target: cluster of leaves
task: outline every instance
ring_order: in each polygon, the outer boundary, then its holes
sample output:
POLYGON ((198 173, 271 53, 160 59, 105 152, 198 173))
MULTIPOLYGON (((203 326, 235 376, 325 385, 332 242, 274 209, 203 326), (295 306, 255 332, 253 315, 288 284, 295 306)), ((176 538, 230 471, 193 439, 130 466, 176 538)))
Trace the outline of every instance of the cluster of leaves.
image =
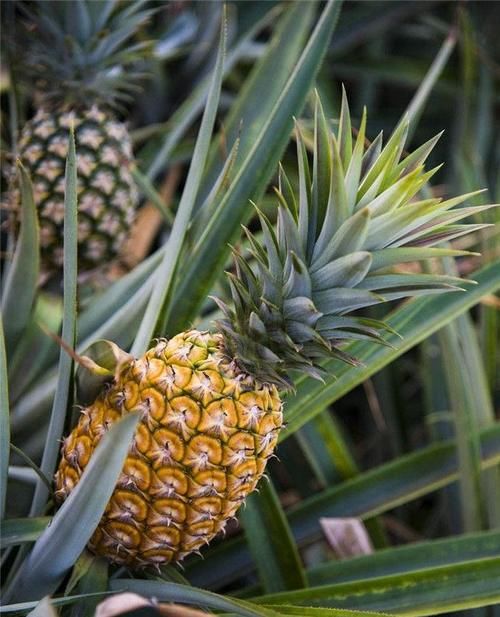
MULTIPOLYGON (((239 519, 245 531, 204 550, 204 560, 191 559, 182 574, 173 567, 133 573, 113 568, 83 550, 103 512, 121 468, 137 420, 133 414, 114 427, 102 441, 76 490, 55 515, 50 505, 52 475, 57 461, 60 439, 72 419, 73 363, 47 336, 44 330, 60 331, 63 342, 81 352, 98 339, 107 338, 139 355, 156 333, 173 334, 193 322, 203 324, 221 316, 206 298, 220 282, 229 256, 228 244, 239 240, 240 226, 254 216, 249 199, 268 207, 266 189, 290 139, 293 117, 300 117, 315 83, 336 118, 336 99, 327 95, 331 76, 322 60, 333 58, 339 74, 360 75, 363 102, 374 100, 383 59, 382 35, 421 9, 420 3, 370 3, 348 6, 338 22, 341 2, 333 0, 323 6, 305 2, 269 8, 243 23, 224 60, 225 37, 223 32, 212 74, 202 77, 168 120, 140 130, 149 143, 140 154, 136 177, 146 197, 165 215, 166 240, 143 262, 77 311, 75 150, 69 152, 66 176, 64 299, 60 306, 38 290, 37 226, 29 179, 20 168, 23 197, 23 224, 5 280, 1 305, 5 344, 0 346, 0 472, 2 517, 7 499, 7 518, 2 521, 2 566, 9 570, 1 613, 24 614, 33 609, 47 615, 50 605, 38 602, 46 596, 67 615, 92 615, 105 594, 128 590, 161 601, 200 606, 218 612, 248 616, 361 616, 377 610, 399 615, 430 615, 490 606, 500 602, 498 466, 500 462, 500 427, 495 419, 491 394, 497 384, 495 348, 498 304, 493 294, 500 288, 500 265, 493 233, 475 239, 485 255, 484 265, 466 274, 477 282, 463 293, 415 299, 395 308, 386 323, 403 338, 388 334, 389 347, 375 347, 365 340, 349 344, 347 351, 364 363, 355 368, 331 359, 324 364, 328 376, 323 383, 303 376, 286 402, 286 423, 278 453, 283 462, 271 466, 271 479, 250 497, 239 519), (355 388, 376 374, 374 390, 388 429, 395 457, 361 472, 329 406, 356 396, 355 388), (407 412, 394 401, 394 382, 402 376, 393 361, 421 342, 428 421, 439 420, 431 443, 415 451, 402 444, 407 412), (462 522, 445 521, 444 538, 391 549, 383 532, 384 515, 398 506, 405 522, 411 503, 440 489, 440 501, 432 503, 434 513, 442 503, 462 515, 462 522), (309 546, 324 552, 324 542, 318 542, 319 518, 355 516, 365 521, 376 552, 342 561, 307 558, 309 546), (187 155, 190 169, 173 219, 155 188, 159 173, 187 155), (223 80, 237 82, 238 91, 224 120, 224 138, 233 147, 225 165, 219 158, 221 138, 212 136, 223 80), (284 511, 279 497, 291 488, 303 498, 284 511), (318 490, 312 491, 310 478, 302 478, 296 452, 306 460, 318 490), (204 108, 194 149, 188 136, 191 125, 204 108), (350 53, 363 40, 372 63, 350 53), (247 64, 256 45, 260 55, 249 72, 238 67, 247 64), (476 304, 481 335, 467 311, 476 304), (269 26, 273 30, 269 42, 254 43, 269 26)), ((457 173, 449 177, 458 192, 484 185, 489 172, 481 163, 490 148, 480 121, 495 102, 488 67, 471 76, 478 61, 472 21, 462 12, 458 25, 466 89, 454 149, 457 173), (479 106, 474 97, 476 76, 480 86, 479 106)), ((411 132, 420 130, 417 122, 432 91, 449 99, 462 95, 462 81, 441 78, 457 39, 449 36, 426 71, 411 63, 389 79, 412 75, 417 89, 407 109, 411 132)), ((429 33, 443 26, 431 10, 418 24, 429 33)), ((419 356, 401 358, 413 368, 419 356)), ((229 24, 236 27, 229 10, 229 24)))

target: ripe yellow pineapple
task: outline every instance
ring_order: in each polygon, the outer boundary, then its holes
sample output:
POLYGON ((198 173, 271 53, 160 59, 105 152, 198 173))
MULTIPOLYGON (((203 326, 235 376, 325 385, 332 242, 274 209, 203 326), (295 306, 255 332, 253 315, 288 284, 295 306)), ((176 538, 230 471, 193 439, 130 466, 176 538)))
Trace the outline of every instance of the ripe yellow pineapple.
POLYGON ((65 498, 77 482, 100 438, 112 423, 133 409, 141 411, 142 417, 134 443, 119 482, 100 525, 90 542, 90 548, 99 554, 111 556, 114 561, 134 565, 180 560, 216 535, 255 487, 275 446, 282 423, 281 402, 276 387, 243 375, 224 354, 221 336, 193 330, 176 336, 169 341, 161 340, 142 359, 122 367, 114 386, 83 412, 79 424, 64 444, 62 461, 57 477, 58 496, 65 498))
POLYGON ((218 301, 226 317, 217 323, 215 334, 191 330, 158 342, 142 358, 122 361, 112 383, 83 411, 75 429, 64 442, 56 483, 58 500, 63 501, 76 485, 102 435, 123 415, 135 411, 141 416, 125 466, 103 517, 88 546, 113 561, 135 567, 180 560, 212 539, 224 526, 258 482, 275 447, 283 422, 281 393, 292 388, 294 373, 321 376, 321 359, 334 358, 357 364, 343 347, 345 343, 359 338, 383 343, 382 331, 389 329, 383 322, 351 314, 354 310, 396 298, 455 290, 458 278, 392 271, 396 263, 458 254, 454 250, 428 248, 433 244, 468 232, 468 225, 449 224, 482 208, 451 209, 467 196, 443 202, 438 199, 416 200, 412 199, 433 172, 425 172, 423 164, 435 142, 435 138, 401 160, 408 124, 401 123, 383 149, 380 137, 365 148, 365 115, 353 144, 348 107, 344 98, 339 134, 333 135, 318 103, 315 121, 314 150, 312 169, 300 133, 297 129, 299 189, 296 195, 284 172, 280 172, 279 204, 276 230, 262 214, 263 243, 247 231, 253 259, 250 264, 235 253, 236 270, 229 277, 234 307, 218 301))
MULTIPOLYGON (((33 181, 35 203, 39 211, 42 273, 46 276, 61 270, 64 209, 64 177, 70 125, 74 125, 78 162, 79 224, 78 228, 79 272, 83 273, 105 265, 118 255, 134 217, 138 199, 138 192, 130 170, 134 163, 130 137, 125 123, 121 122, 116 114, 117 104, 125 98, 138 74, 128 66, 139 59, 144 49, 142 44, 127 45, 127 41, 150 12, 140 10, 141 2, 128 9, 125 5, 110 11, 107 3, 84 0, 76 11, 73 1, 62 0, 58 2, 38 2, 29 18, 25 38, 16 42, 26 48, 26 55, 21 52, 21 73, 35 83, 37 114, 22 127, 17 152, 33 181), (117 44, 116 31, 122 32, 122 38, 117 44)), ((13 190, 14 209, 18 207, 19 191, 13 190)))

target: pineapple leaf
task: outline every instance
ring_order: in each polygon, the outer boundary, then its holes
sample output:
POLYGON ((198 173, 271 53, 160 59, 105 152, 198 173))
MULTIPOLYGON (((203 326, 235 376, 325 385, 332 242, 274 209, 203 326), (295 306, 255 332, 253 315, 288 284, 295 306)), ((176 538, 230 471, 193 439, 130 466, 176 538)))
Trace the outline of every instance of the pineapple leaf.
MULTIPOLYGON (((278 608, 283 604, 297 605, 297 611, 303 606, 320 603, 322 607, 374 609, 391 611, 402 606, 411 606, 410 610, 404 612, 408 615, 434 616, 441 613, 497 604, 500 600, 500 591, 498 587, 498 580, 500 576, 500 558, 496 556, 436 568, 428 567, 412 573, 383 576, 362 581, 329 584, 291 592, 285 592, 253 598, 257 602, 265 606, 278 608)), ((284 614, 301 615, 306 613, 290 612, 284 614)))
MULTIPOLYGON (((99 592, 95 593, 90 593, 64 596, 50 599, 51 605, 55 607, 69 605, 91 598, 98 598, 102 599, 109 595, 109 592, 99 592)), ((11 613, 14 614, 25 613, 36 608, 41 603, 38 601, 27 602, 21 602, 13 604, 2 605, 1 610, 2 613, 7 614, 11 613)))
POLYGON ((168 225, 172 225, 174 218, 173 213, 167 208, 163 199, 155 189, 149 178, 141 173, 138 168, 134 166, 131 170, 131 173, 139 189, 146 198, 149 199, 162 215, 165 221, 168 225))
POLYGON ((45 596, 45 597, 41 599, 29 614, 29 617, 60 617, 56 609, 53 605, 49 596, 45 596))
MULTIPOLYGON (((309 88, 325 52, 341 6, 337 0, 333 0, 325 6, 315 29, 285 86, 273 102, 272 112, 260 117, 258 137, 254 140, 250 150, 239 167, 235 179, 218 208, 217 212, 198 239, 191 253, 191 259, 179 272, 176 290, 165 316, 165 326, 161 328, 162 332, 178 332, 196 316, 197 310, 211 288, 219 270, 227 256, 226 244, 234 239, 241 221, 249 215, 248 200, 261 195, 288 140, 293 115, 302 108, 309 88), (182 313, 174 309, 181 303, 183 307, 182 313)), ((303 2, 300 7, 307 7, 303 2)))
MULTIPOLYGON (((152 155, 148 155, 149 146, 144 147, 139 153, 138 160, 142 161, 142 167, 146 176, 151 180, 155 178, 169 160, 174 149, 206 104, 207 96, 210 86, 210 76, 206 76, 173 114, 165 124, 161 125, 158 141, 152 155)), ((280 6, 271 8, 259 21, 255 23, 228 54, 224 66, 224 75, 228 74, 244 54, 249 44, 262 30, 270 25, 277 12, 281 10, 280 6)), ((201 199, 205 200, 215 182, 220 168, 218 166, 210 177, 210 182, 206 182, 207 187, 202 188, 200 194, 200 204, 201 199)), ((240 117, 238 117, 236 130, 232 133, 226 123, 225 128, 229 143, 235 143, 239 131, 240 117)), ((218 162, 219 151, 216 156, 218 162)), ((206 168, 210 167, 210 162, 206 168)))
POLYGON ((396 171, 398 176, 406 172, 408 173, 418 166, 423 165, 444 132, 442 131, 433 137, 406 156, 401 161, 398 165, 396 171))
POLYGON ((350 253, 338 259, 327 264, 312 274, 312 281, 316 289, 319 291, 333 287, 354 287, 361 284, 361 283, 369 271, 372 261, 372 257, 370 253, 365 251, 359 251, 350 253))
POLYGON ((298 206, 295 198, 295 194, 293 190, 290 182, 281 163, 279 165, 279 191, 283 196, 284 203, 291 207, 292 214, 295 220, 298 220, 298 206))
POLYGON ((386 144, 371 166, 362 180, 358 192, 358 201, 362 198, 375 181, 379 178, 381 173, 384 172, 381 182, 381 187, 386 180, 392 177, 391 171, 396 167, 404 147, 408 130, 408 121, 407 117, 403 117, 386 144))
POLYGON ((2 521, 0 547, 3 549, 8 547, 36 541, 46 528, 51 520, 51 517, 33 517, 29 518, 9 519, 2 521))
POLYGON ((434 540, 417 542, 380 551, 375 553, 348 560, 331 561, 309 569, 308 574, 312 586, 331 583, 332 581, 343 582, 366 579, 393 574, 406 573, 430 567, 446 566, 456 563, 495 556, 497 547, 500 540, 500 534, 498 530, 467 534, 434 540))
POLYGON ((10 417, 8 387, 7 374, 7 366, 5 345, 3 327, 3 319, 0 315, 0 517, 3 521, 5 509, 8 475, 10 440, 10 417))
POLYGON ((446 294, 414 300, 393 311, 385 321, 404 338, 400 341, 388 338, 394 345, 394 349, 378 348, 366 343, 354 343, 346 347, 347 351, 362 360, 365 366, 361 369, 353 370, 331 362, 324 363, 323 367, 331 375, 335 374, 335 378, 330 376, 326 378, 324 384, 308 380, 304 377, 300 377, 296 380, 297 394, 288 401, 286 409, 287 425, 279 438, 285 439, 313 417, 324 410, 326 406, 334 402, 406 351, 473 306, 485 295, 497 291, 500 287, 500 261, 496 260, 470 276, 478 283, 462 294, 446 294))
POLYGON ((342 85, 342 99, 340 116, 338 138, 340 158, 344 167, 347 169, 350 163, 352 154, 352 131, 350 111, 346 91, 344 85, 342 85))
POLYGON ((21 335, 30 320, 38 283, 40 263, 38 218, 33 196, 33 190, 30 178, 22 164, 18 161, 18 177, 21 190, 21 227, 13 259, 8 269, 2 296, 2 310, 5 332, 5 342, 7 357, 11 358, 21 335))
MULTIPOLYGON (((343 173, 337 172, 342 181, 338 185, 332 177, 332 167, 336 169, 338 165, 342 167, 338 150, 334 151, 334 156, 332 161, 332 151, 330 145, 331 136, 318 94, 316 90, 315 110, 314 153, 312 195, 311 221, 310 228, 312 236, 309 240, 309 245, 312 246, 324 218, 328 203, 331 199, 330 195, 335 189, 340 193, 340 186, 343 186, 343 173)), ((335 211, 343 212, 341 205, 346 206, 345 201, 338 204, 335 211)))
POLYGON ((333 314, 341 314, 377 304, 385 301, 383 297, 367 290, 359 289, 355 289, 348 287, 334 287, 324 291, 320 291, 315 294, 315 304, 318 310, 326 315, 333 314))
POLYGON ((63 311, 63 304, 62 299, 53 295, 39 292, 30 321, 12 357, 8 361, 9 390, 11 401, 13 405, 32 383, 35 379, 57 361, 58 348, 51 339, 47 336, 46 332, 59 332, 62 323, 63 311))
MULTIPOLYGON (((280 95, 303 50, 317 8, 311 3, 299 3, 280 7, 285 9, 276 25, 272 38, 261 59, 257 62, 232 105, 227 116, 224 120, 224 140, 230 144, 240 138, 239 156, 235 170, 236 174, 251 150, 260 132, 263 121, 272 113, 275 102, 280 95), (261 96, 264 91, 266 96, 261 96)), ((220 154, 219 138, 216 138, 210 152, 200 194, 199 206, 210 191, 218 176, 222 165, 220 154)))
POLYGON ((332 218, 334 222, 334 228, 337 229, 346 221, 350 214, 349 210, 344 176, 345 174, 338 147, 337 141, 332 132, 331 137, 331 143, 333 154, 333 174, 331 178, 331 189, 328 204, 328 209, 332 214, 332 218))
POLYGON ((309 174, 309 167, 306 150, 298 124, 295 121, 295 130, 297 146, 297 152, 299 179, 299 198, 298 221, 298 228, 303 250, 309 257, 309 204, 311 200, 310 189, 311 184, 309 174))
POLYGON ((264 479, 259 485, 259 489, 248 497, 245 504, 245 508, 240 511, 239 518, 243 525, 248 544, 251 549, 263 587, 268 592, 272 592, 297 589, 306 587, 306 580, 299 553, 277 494, 271 480, 264 479))
POLYGON ((371 290, 385 295, 385 291, 395 288, 414 287, 428 287, 428 288, 444 286, 452 287, 459 289, 457 285, 466 283, 475 285, 474 281, 467 280, 456 277, 432 274, 394 273, 389 274, 373 274, 360 281, 358 285, 361 288, 371 290))
POLYGON ((80 405, 89 405, 94 401, 102 390, 105 383, 113 379, 125 364, 130 363, 134 358, 122 350, 113 341, 103 340, 97 340, 90 347, 83 352, 84 356, 79 356, 77 369, 75 378, 77 391, 77 400, 80 405))
POLYGON ((367 117, 367 111, 364 107, 361 123, 351 158, 345 174, 345 186, 347 202, 347 207, 349 214, 353 213, 356 202, 357 190, 361 175, 363 154, 365 145, 365 137, 367 117))
POLYGON ((121 579, 117 578, 110 581, 110 589, 116 591, 127 590, 148 597, 154 597, 161 601, 176 602, 201 606, 231 613, 243 617, 279 617, 280 613, 272 609, 258 606, 250 602, 213 593, 205 590, 169 582, 153 580, 121 579))
MULTIPOLYGON (((77 239, 78 233, 77 210, 77 176, 74 132, 71 128, 70 135, 65 177, 64 220, 64 276, 63 280, 64 296, 62 334, 62 339, 69 348, 74 348, 76 340, 77 288, 77 239)), ((63 433, 67 412, 72 400, 72 382, 73 362, 71 357, 61 348, 59 360, 57 384, 50 417, 49 426, 45 447, 40 467, 43 474, 51 478, 55 470, 59 450, 59 442, 63 433)), ((30 511, 30 516, 38 516, 43 512, 48 493, 47 488, 42 482, 38 481, 35 490, 30 511)))
POLYGON ((226 42, 226 26, 224 13, 217 59, 213 74, 211 86, 206 106, 186 182, 177 213, 162 261, 155 275, 160 284, 155 285, 132 348, 132 354, 138 356, 145 352, 158 327, 158 323, 164 311, 164 306, 170 302, 172 292, 174 277, 191 217, 206 161, 209 145, 219 101, 223 70, 224 57, 226 42))
POLYGON ((78 484, 53 518, 50 524, 38 539, 10 587, 9 601, 35 600, 54 592, 63 577, 75 562, 87 543, 102 516, 123 467, 138 420, 137 414, 130 413, 112 427, 104 436, 95 451, 78 484))
POLYGON ((466 256, 472 256, 478 254, 467 251, 455 250, 446 248, 410 247, 405 247, 398 248, 386 248, 382 250, 372 252, 372 263, 370 269, 372 272, 398 264, 435 258, 466 256))
POLYGON ((311 272, 315 272, 320 268, 325 266, 336 256, 342 256, 359 250, 363 247, 368 231, 370 225, 371 215, 368 208, 364 208, 347 219, 327 242, 326 241, 318 243, 312 256, 311 267, 311 272))

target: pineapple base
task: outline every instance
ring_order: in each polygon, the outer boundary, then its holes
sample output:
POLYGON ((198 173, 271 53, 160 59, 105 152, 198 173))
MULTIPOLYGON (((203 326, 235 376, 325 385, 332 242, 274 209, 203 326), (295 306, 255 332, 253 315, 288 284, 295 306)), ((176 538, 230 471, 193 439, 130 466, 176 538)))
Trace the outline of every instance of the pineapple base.
POLYGON ((129 412, 139 412, 141 417, 120 478, 104 514, 89 544, 91 550, 115 563, 136 567, 177 562, 207 543, 222 530, 263 475, 267 460, 273 453, 283 421, 281 401, 276 386, 261 383, 242 373, 222 354, 222 336, 191 330, 168 340, 161 340, 141 358, 122 368, 114 383, 90 406, 84 409, 78 423, 63 445, 61 462, 56 477, 56 497, 62 502, 77 484, 97 444, 111 425, 129 412))

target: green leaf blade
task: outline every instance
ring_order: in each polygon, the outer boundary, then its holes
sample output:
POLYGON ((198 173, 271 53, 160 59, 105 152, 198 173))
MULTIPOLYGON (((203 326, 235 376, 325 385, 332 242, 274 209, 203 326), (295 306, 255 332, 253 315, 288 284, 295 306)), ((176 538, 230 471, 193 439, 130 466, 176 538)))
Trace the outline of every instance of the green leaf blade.
POLYGON ((219 101, 222 82, 223 68, 226 40, 226 26, 223 21, 217 59, 208 96, 207 102, 186 182, 162 261, 155 275, 156 281, 144 316, 142 320, 132 348, 132 354, 137 356, 143 354, 147 349, 165 310, 165 306, 169 301, 175 273, 181 253, 195 203, 200 186, 202 175, 205 165, 219 101))
POLYGON ((10 413, 7 374, 7 367, 5 343, 3 328, 3 319, 0 315, 0 518, 4 519, 7 489, 9 460, 10 438, 10 413))
POLYGON ((333 584, 290 593, 276 594, 255 599, 260 603, 271 607, 275 604, 287 603, 340 608, 395 611, 397 615, 403 615, 408 617, 431 616, 453 611, 493 605, 500 602, 500 588, 497 583, 500 578, 500 557, 493 557, 441 567, 429 568, 403 575, 393 575, 348 583, 333 584))
POLYGON ((161 331, 171 333, 180 331, 195 318, 197 310, 210 290, 217 275, 224 263, 229 251, 227 243, 233 242, 241 223, 251 212, 248 199, 258 199, 263 192, 289 138, 293 116, 298 114, 306 100, 307 92, 323 58, 340 9, 340 1, 331 0, 325 7, 313 34, 281 93, 274 105, 271 113, 265 118, 259 134, 227 193, 191 253, 190 263, 179 272, 179 282, 165 319, 165 324, 161 331), (181 303, 183 307, 182 313, 173 309, 181 303))
POLYGON ((39 232, 37 211, 34 201, 32 184, 28 174, 22 164, 18 162, 18 174, 21 190, 21 225, 13 260, 9 267, 2 295, 2 310, 5 332, 5 342, 7 357, 11 356, 19 339, 29 320, 35 299, 39 275, 40 265, 39 232))
POLYGON ((269 592, 282 590, 302 588, 307 584, 297 548, 284 513, 279 502, 278 496, 270 481, 264 480, 259 484, 259 493, 254 493, 248 497, 239 515, 244 527, 246 536, 264 587, 269 592))
MULTIPOLYGON (((77 292, 78 257, 77 180, 76 153, 74 131, 70 130, 69 149, 66 163, 64 209, 64 260, 63 283, 64 296, 62 334, 62 339, 69 347, 74 348, 76 340, 77 292)), ((51 478, 54 473, 59 452, 59 444, 63 432, 67 411, 72 398, 71 386, 72 382, 73 362, 71 357, 61 347, 58 368, 57 385, 51 413, 48 432, 45 442, 45 447, 40 467, 43 474, 51 478)), ((37 483, 31 506, 30 515, 35 516, 42 514, 48 493, 47 487, 40 481, 37 483)))
POLYGON ((62 578, 80 555, 98 524, 112 494, 123 467, 138 420, 137 414, 129 414, 110 429, 96 449, 79 482, 40 537, 17 575, 13 589, 13 600, 40 599, 45 595, 53 593, 62 578))

